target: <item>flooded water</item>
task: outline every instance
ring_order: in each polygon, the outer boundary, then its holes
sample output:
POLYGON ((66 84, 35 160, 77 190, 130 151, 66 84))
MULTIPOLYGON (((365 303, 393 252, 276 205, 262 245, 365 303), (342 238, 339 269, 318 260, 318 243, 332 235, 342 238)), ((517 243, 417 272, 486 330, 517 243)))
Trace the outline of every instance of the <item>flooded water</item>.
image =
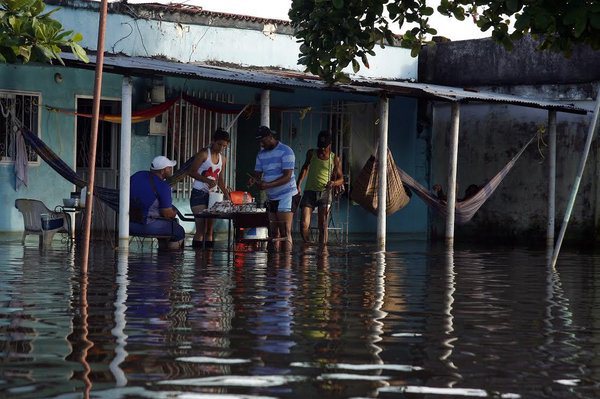
POLYGON ((13 398, 360 398, 442 398, 467 397, 518 398, 600 398, 600 256, 563 251, 556 272, 547 269, 545 252, 516 248, 458 248, 451 252, 419 240, 391 242, 386 253, 378 253, 372 244, 360 243, 346 247, 296 249, 291 256, 255 252, 195 251, 188 249, 181 253, 158 253, 147 248, 121 256, 108 247, 94 246, 87 279, 80 276, 77 255, 56 242, 53 249, 41 252, 35 244, 0 243, 0 397, 13 398))

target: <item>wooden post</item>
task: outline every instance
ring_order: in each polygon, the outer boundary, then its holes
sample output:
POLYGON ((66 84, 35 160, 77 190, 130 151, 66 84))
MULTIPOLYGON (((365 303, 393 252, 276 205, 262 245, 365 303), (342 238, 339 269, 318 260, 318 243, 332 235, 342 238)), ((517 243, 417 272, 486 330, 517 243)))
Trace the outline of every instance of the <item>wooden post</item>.
POLYGON ((105 33, 107 10, 107 0, 102 0, 100 8, 97 49, 93 101, 91 132, 89 154, 89 170, 88 174, 89 178, 85 203, 86 207, 85 212, 85 220, 83 236, 82 261, 82 267, 81 272, 87 275, 89 255, 89 249, 91 233, 91 222, 94 198, 95 168, 97 144, 99 115, 102 85, 105 33))
POLYGON ((127 250, 129 247, 129 212, 130 190, 131 160, 131 147, 132 103, 132 81, 130 77, 124 77, 122 82, 121 121, 120 153, 119 182, 119 213, 118 217, 119 239, 118 246, 119 250, 127 250))
POLYGON ((377 239, 378 245, 381 251, 385 251, 386 241, 386 223, 387 189, 387 169, 388 127, 389 99, 383 96, 379 99, 379 138, 378 161, 378 208, 377 231, 377 239))
POLYGON ((460 115, 460 104, 457 102, 452 103, 451 116, 451 133, 450 150, 447 186, 447 204, 446 237, 446 242, 453 245, 454 235, 455 213, 457 174, 457 164, 459 137, 460 115))

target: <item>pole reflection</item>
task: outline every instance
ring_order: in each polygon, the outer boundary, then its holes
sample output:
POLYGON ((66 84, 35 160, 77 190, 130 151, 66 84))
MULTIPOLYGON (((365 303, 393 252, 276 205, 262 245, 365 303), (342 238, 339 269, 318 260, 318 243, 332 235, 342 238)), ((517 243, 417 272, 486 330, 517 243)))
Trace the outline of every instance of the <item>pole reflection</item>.
POLYGON ((442 325, 443 333, 446 337, 442 342, 443 352, 439 359, 452 371, 452 375, 457 378, 448 382, 447 386, 452 387, 462 378, 451 358, 454 348, 453 342, 458 339, 454 334, 454 318, 453 314, 454 294, 456 290, 454 256, 454 250, 452 246, 447 246, 445 254, 445 278, 444 307, 444 316, 442 325))
POLYGON ((120 366, 125 360, 128 354, 125 348, 127 343, 128 336, 125 334, 126 320, 126 312, 127 308, 126 304, 127 298, 128 276, 128 251, 119 251, 117 255, 117 272, 115 281, 117 288, 116 296, 114 304, 115 309, 114 311, 115 325, 111 330, 112 335, 116 338, 115 356, 110 363, 109 368, 116 381, 116 385, 120 387, 127 385, 127 378, 125 373, 120 366))
POLYGON ((88 325, 88 276, 87 272, 82 272, 80 283, 80 306, 81 328, 81 336, 80 340, 81 344, 81 352, 79 356, 80 362, 83 367, 83 371, 81 379, 84 384, 84 398, 89 399, 92 386, 92 382, 90 376, 91 368, 87 360, 89 350, 95 345, 92 341, 88 339, 89 332, 88 325))

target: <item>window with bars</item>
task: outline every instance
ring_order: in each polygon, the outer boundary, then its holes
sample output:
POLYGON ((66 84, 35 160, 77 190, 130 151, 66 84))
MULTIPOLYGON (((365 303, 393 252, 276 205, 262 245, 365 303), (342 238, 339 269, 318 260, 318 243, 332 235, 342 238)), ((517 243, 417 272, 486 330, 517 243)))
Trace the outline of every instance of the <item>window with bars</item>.
MULTIPOLYGON (((168 127, 164 154, 171 159, 176 160, 179 167, 201 149, 209 145, 211 141, 212 135, 217 128, 227 128, 236 115, 229 115, 203 109, 181 100, 168 111, 168 127)), ((229 130, 231 142, 223 155, 227 161, 224 179, 226 185, 232 186, 235 179, 235 126, 229 130)), ((188 176, 174 186, 174 198, 189 198, 191 192, 193 179, 188 176)), ((233 103, 233 96, 228 94, 212 93, 204 93, 200 95, 193 93, 186 93, 189 95, 226 103, 233 103)))
MULTIPOLYGON (((26 128, 39 136, 39 124, 41 96, 37 94, 4 91, 0 91, 0 162, 7 163, 14 162, 16 155, 16 136, 21 128, 26 128)), ((29 162, 38 162, 38 156, 31 147, 26 145, 27 158, 29 162)))

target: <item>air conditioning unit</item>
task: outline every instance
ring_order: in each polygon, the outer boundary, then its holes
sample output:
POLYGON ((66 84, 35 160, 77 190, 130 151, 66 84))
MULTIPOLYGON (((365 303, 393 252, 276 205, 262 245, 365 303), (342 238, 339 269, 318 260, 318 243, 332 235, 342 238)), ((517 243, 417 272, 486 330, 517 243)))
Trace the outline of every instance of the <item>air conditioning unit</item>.
POLYGON ((160 135, 164 136, 167 134, 168 120, 168 112, 165 112, 151 119, 149 125, 149 135, 160 135))
MULTIPOLYGON (((164 112, 164 113, 155 117, 150 120, 149 129, 149 135, 161 135, 163 136, 167 134, 168 116, 168 112, 164 112)), ((165 102, 165 86, 162 84, 157 84, 152 87, 151 92, 151 100, 152 104, 157 104, 165 102)))

